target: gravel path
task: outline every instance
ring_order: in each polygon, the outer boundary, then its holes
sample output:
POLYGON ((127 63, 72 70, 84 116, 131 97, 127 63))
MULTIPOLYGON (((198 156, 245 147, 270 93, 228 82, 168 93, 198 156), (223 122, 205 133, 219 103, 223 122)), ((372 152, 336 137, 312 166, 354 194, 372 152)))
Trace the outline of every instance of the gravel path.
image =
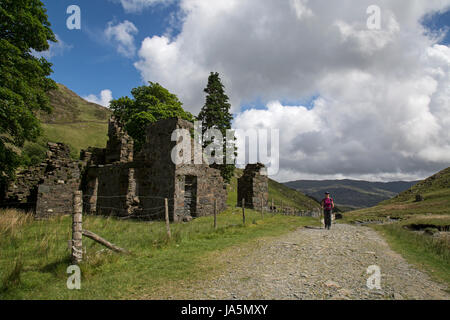
POLYGON ((410 265, 398 254, 391 250, 383 238, 370 228, 337 224, 330 230, 304 228, 275 239, 260 240, 257 245, 248 250, 229 250, 216 257, 228 266, 212 279, 200 281, 189 285, 189 288, 180 288, 173 298, 200 299, 345 299, 446 299, 450 298, 443 285, 433 282, 429 276, 410 265), (366 285, 368 277, 367 268, 373 264, 381 268, 381 290, 375 289, 369 290, 366 285))

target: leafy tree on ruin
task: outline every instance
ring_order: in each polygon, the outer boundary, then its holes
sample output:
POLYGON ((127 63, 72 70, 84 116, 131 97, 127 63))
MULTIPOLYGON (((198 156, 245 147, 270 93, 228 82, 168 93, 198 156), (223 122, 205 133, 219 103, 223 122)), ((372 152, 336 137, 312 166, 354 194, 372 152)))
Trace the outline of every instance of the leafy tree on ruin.
POLYGON ((157 83, 149 82, 149 86, 142 86, 132 89, 131 93, 134 98, 124 97, 111 101, 110 106, 118 120, 125 125, 125 129, 134 140, 136 150, 140 150, 145 142, 145 134, 147 126, 151 123, 164 119, 175 117, 179 117, 189 121, 193 121, 193 117, 191 113, 187 112, 182 108, 182 104, 176 95, 171 93, 166 89, 157 83))
MULTIPOLYGON (((205 104, 198 116, 198 120, 202 122, 202 126, 203 134, 207 129, 214 128, 220 130, 223 136, 223 164, 215 164, 214 166, 220 169, 222 176, 227 183, 229 183, 234 174, 235 167, 235 163, 227 163, 226 158, 227 150, 236 156, 237 155, 235 143, 235 138, 227 143, 226 138, 226 131, 231 129, 233 117, 230 112, 231 106, 229 102, 229 97, 225 94, 224 87, 217 72, 211 72, 209 77, 207 87, 203 90, 207 94, 205 104)), ((205 148, 210 142, 205 141, 203 147, 205 148)))
POLYGON ((35 114, 42 111, 51 112, 51 107, 46 93, 50 90, 56 88, 55 82, 48 77, 52 73, 51 64, 46 59, 33 57, 32 52, 41 52, 49 49, 48 41, 57 42, 56 38, 50 27, 45 7, 40 0, 0 0, 0 7, 0 154, 0 183, 14 176, 14 172, 20 162, 20 150, 26 141, 35 141, 41 133, 41 125, 35 114))

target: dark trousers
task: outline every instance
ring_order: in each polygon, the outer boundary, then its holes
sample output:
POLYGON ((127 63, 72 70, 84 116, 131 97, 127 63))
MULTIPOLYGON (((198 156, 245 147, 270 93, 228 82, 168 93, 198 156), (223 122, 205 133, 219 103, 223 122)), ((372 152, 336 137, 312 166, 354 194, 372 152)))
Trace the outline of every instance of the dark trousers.
POLYGON ((324 209, 324 218, 325 228, 327 228, 331 227, 332 215, 332 210, 324 209))

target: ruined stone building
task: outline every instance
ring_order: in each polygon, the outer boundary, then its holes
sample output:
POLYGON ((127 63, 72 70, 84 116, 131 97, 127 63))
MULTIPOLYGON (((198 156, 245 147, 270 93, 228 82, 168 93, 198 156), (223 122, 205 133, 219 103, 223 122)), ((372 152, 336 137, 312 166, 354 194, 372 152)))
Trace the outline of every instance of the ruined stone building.
MULTIPOLYGON (((150 220, 164 219, 165 199, 168 198, 169 216, 173 222, 189 221, 193 218, 213 214, 215 202, 219 213, 226 208, 227 190, 219 170, 211 167, 207 164, 175 164, 170 157, 177 142, 172 140, 172 133, 177 129, 187 129, 190 133, 194 129, 192 123, 178 118, 173 118, 159 121, 148 126, 146 134, 146 142, 140 152, 135 152, 133 140, 113 117, 109 121, 108 134, 109 138, 106 148, 91 148, 81 151, 80 160, 72 160, 68 146, 61 143, 48 143, 47 160, 38 166, 24 170, 18 174, 16 181, 11 183, 0 199, 0 207, 13 207, 35 211, 36 218, 44 218, 55 215, 71 214, 73 206, 73 193, 78 190, 83 191, 83 213, 123 217, 134 217, 150 220)), ((238 181, 238 205, 245 197, 246 207, 260 209, 262 200, 265 208, 268 203, 268 177, 264 173, 265 168, 262 164, 247 165, 242 177, 238 181)))
POLYGON ((146 141, 142 149, 138 154, 133 156, 133 145, 130 138, 116 122, 112 121, 110 125, 109 136, 109 141, 106 149, 95 149, 84 153, 82 160, 87 162, 84 178, 83 191, 87 205, 85 211, 106 215, 125 216, 130 215, 157 218, 162 218, 164 213, 164 198, 169 198, 169 206, 170 216, 173 221, 188 221, 194 217, 204 216, 213 213, 215 200, 218 212, 224 210, 226 206, 227 192, 219 170, 211 168, 206 164, 197 165, 193 164, 175 165, 171 158, 171 153, 177 142, 170 139, 174 130, 181 129, 193 130, 193 123, 177 118, 171 118, 154 123, 147 128, 146 141))
POLYGON ((172 132, 176 129, 193 130, 193 123, 177 118, 162 120, 149 126, 146 133, 146 142, 141 151, 135 155, 133 148, 133 141, 114 118, 110 119, 108 133, 109 139, 106 148, 90 148, 81 152, 80 161, 75 161, 70 158, 68 147, 63 144, 49 144, 49 150, 46 161, 39 166, 19 173, 17 180, 9 185, 0 202, 3 207, 8 206, 35 210, 37 218, 60 214, 69 214, 72 210, 72 197, 75 190, 83 190, 84 212, 93 214, 140 217, 151 220, 164 218, 164 199, 168 198, 170 219, 175 222, 188 221, 193 218, 213 214, 215 200, 218 212, 226 208, 227 190, 219 171, 206 164, 197 165, 191 164, 175 165, 170 156, 177 141, 171 141, 172 132))

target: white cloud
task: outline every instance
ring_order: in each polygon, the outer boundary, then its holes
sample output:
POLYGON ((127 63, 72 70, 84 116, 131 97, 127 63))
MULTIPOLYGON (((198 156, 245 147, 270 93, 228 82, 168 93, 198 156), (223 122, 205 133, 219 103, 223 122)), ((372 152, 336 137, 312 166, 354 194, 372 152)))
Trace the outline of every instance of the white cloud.
POLYGON ((37 52, 33 50, 32 53, 35 57, 39 57, 37 58, 43 57, 48 60, 56 56, 60 56, 64 54, 67 51, 72 50, 73 46, 66 43, 56 34, 55 35, 55 36, 58 42, 54 43, 55 42, 50 42, 50 48, 46 51, 41 52, 37 52))
POLYGON ((132 22, 125 20, 125 21, 114 26, 113 22, 109 22, 104 32, 106 37, 110 41, 114 41, 117 46, 117 51, 121 54, 126 57, 131 58, 136 54, 136 50, 134 35, 138 34, 138 30, 132 22))
MULTIPOLYGON (((120 0, 120 2, 122 5, 125 11, 129 13, 137 13, 142 11, 147 8, 148 8, 157 4, 167 4, 173 2, 173 0, 120 0)), ((119 2, 119 0, 117 0, 114 2, 119 2)))
POLYGON ((256 127, 280 129, 280 173, 276 178, 280 180, 290 180, 302 178, 337 178, 350 177, 360 179, 415 179, 426 176, 450 164, 450 76, 450 48, 440 45, 433 45, 422 58, 422 63, 426 67, 410 75, 406 78, 396 79, 390 75, 385 78, 379 79, 368 73, 360 71, 350 71, 346 73, 331 74, 323 79, 321 97, 316 100, 311 110, 301 106, 284 106, 279 102, 268 103, 267 110, 251 110, 238 114, 233 127, 246 129, 256 127))
POLYGON ((109 107, 111 99, 112 100, 113 100, 112 91, 108 89, 106 89, 101 91, 99 96, 95 95, 96 94, 91 94, 87 96, 83 97, 83 99, 87 100, 87 101, 101 105, 105 107, 109 107))
POLYGON ((204 89, 210 71, 219 71, 236 113, 243 103, 251 101, 274 101, 267 105, 267 110, 252 110, 238 114, 235 123, 236 129, 257 126, 282 129, 280 134, 282 151, 280 179, 311 176, 324 178, 337 176, 387 179, 424 176, 450 164, 450 88, 450 48, 436 44, 436 39, 428 37, 420 21, 425 14, 449 9, 450 0, 400 0, 396 1, 380 0, 377 4, 381 9, 381 30, 368 30, 366 8, 373 4, 372 0, 313 1, 239 0, 180 0, 180 9, 184 15, 181 33, 174 38, 167 36, 148 37, 142 43, 135 65, 144 80, 159 82, 180 97, 189 111, 197 114, 204 102, 204 89), (312 96, 319 96, 311 110, 300 106, 284 107, 279 101, 300 101, 312 96))

